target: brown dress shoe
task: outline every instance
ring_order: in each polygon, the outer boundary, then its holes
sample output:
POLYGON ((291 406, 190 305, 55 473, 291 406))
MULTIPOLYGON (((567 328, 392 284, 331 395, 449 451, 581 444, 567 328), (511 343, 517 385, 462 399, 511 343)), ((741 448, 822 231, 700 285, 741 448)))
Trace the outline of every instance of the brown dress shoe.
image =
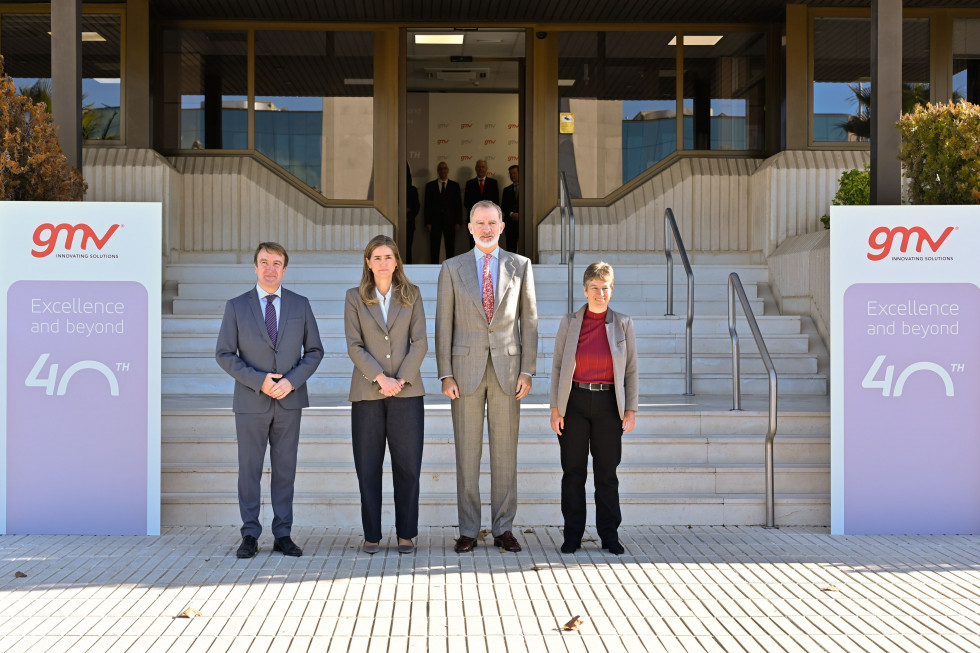
POLYGON ((494 538, 493 543, 497 547, 509 552, 519 552, 523 549, 509 530, 494 538))
POLYGON ((460 536, 456 542, 454 549, 456 553, 463 553, 472 552, 477 545, 476 539, 468 536, 460 536))

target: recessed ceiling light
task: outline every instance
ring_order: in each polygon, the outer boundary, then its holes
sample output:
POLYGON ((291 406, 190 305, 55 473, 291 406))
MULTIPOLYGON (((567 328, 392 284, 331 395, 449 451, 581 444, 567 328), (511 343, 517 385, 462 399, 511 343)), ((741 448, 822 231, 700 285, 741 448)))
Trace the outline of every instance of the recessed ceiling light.
POLYGON ((97 78, 93 78, 96 82, 104 84, 120 84, 120 78, 101 78, 95 77, 97 78))
POLYGON ((464 38, 464 34, 415 34, 415 44, 450 45, 459 45, 463 44, 464 38))
POLYGON ((558 86, 563 87, 569 87, 574 85, 576 81, 575 79, 558 79, 558 86))
MULTIPOLYGON (((683 35, 683 42, 685 46, 712 46, 718 43, 724 36, 719 35, 683 35)), ((668 45, 673 46, 677 46, 677 38, 676 36, 669 41, 668 45)))
MULTIPOLYGON (((80 39, 84 42, 105 42, 106 38, 101 35, 97 32, 93 31, 83 31, 81 34, 82 38, 80 39)), ((46 33, 50 36, 52 33, 49 31, 46 33)))
POLYGON ((344 85, 373 85, 373 79, 369 78, 344 78, 344 85))

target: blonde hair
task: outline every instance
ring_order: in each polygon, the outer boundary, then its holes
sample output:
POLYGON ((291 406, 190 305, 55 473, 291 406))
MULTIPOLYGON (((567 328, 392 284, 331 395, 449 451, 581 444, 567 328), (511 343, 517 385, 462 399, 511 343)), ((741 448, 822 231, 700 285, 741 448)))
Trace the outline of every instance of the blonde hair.
POLYGON ((590 282, 594 280, 599 279, 606 281, 612 286, 614 285, 614 272, 611 265, 603 261, 596 261, 588 266, 584 273, 583 280, 583 287, 587 290, 590 282))
POLYGON ((379 302, 376 292, 376 287, 372 272, 367 262, 377 247, 385 246, 391 249, 396 262, 396 267, 392 276, 393 298, 397 299, 403 307, 411 306, 420 295, 419 289, 409 281, 404 272, 402 261, 397 245, 393 239, 388 236, 381 234, 371 239, 364 250, 364 260, 361 280, 359 286, 359 297, 365 304, 369 306, 379 302))

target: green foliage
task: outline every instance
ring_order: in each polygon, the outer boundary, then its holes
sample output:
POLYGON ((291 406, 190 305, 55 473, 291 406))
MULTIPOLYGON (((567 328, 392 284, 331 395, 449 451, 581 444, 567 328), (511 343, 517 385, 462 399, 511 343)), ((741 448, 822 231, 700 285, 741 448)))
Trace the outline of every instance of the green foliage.
MULTIPOLYGON (((854 169, 843 172, 839 180, 838 189, 832 201, 833 206, 854 206, 870 204, 870 168, 866 165, 863 170, 854 169)), ((820 218, 826 229, 830 229, 829 215, 825 215, 820 218)))
POLYGON ((29 98, 19 94, 11 78, 4 73, 2 56, 0 58, 0 200, 39 201, 81 200, 88 188, 79 170, 70 168, 58 142, 54 125, 43 104, 37 104, 29 98))
MULTIPOLYGON (((849 117, 846 122, 840 123, 840 127, 860 140, 871 140, 871 85, 852 85, 849 88, 854 95, 854 100, 858 106, 857 114, 849 117)), ((930 92, 928 84, 912 83, 905 82, 902 88, 902 111, 903 115, 914 111, 917 106, 924 105, 928 102, 930 92)), ((954 100, 958 99, 958 94, 954 94, 954 100)))
POLYGON ((906 177, 909 181, 909 199, 912 204, 980 204, 980 106, 962 102, 920 106, 913 113, 903 116, 897 125, 901 133, 902 141, 899 157, 906 177))

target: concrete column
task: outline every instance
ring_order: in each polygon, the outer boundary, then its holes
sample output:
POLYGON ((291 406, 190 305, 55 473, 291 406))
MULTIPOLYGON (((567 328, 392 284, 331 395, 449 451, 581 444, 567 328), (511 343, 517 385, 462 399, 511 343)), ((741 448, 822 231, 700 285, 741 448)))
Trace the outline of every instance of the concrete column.
POLYGON ((901 115, 902 101, 902 0, 872 0, 871 29, 872 98, 871 105, 871 205, 897 205, 901 203, 901 165, 897 158, 900 147, 900 135, 895 126, 901 115))
POLYGON ((51 0, 51 11, 52 118, 58 128, 59 141, 70 166, 82 168, 81 112, 82 80, 81 57, 81 0, 51 0))
POLYGON ((149 13, 148 0, 127 0, 125 23, 126 35, 124 56, 125 91, 123 121, 125 132, 123 136, 128 147, 137 148, 150 148, 150 100, 149 13))
MULTIPOLYGON (((809 26, 806 5, 787 5, 786 9, 785 88, 785 137, 786 149, 793 150, 807 149, 809 141, 808 119, 812 109, 809 100, 808 46, 809 38, 809 26)), ((779 122, 779 113, 766 116, 767 122, 779 122)))

